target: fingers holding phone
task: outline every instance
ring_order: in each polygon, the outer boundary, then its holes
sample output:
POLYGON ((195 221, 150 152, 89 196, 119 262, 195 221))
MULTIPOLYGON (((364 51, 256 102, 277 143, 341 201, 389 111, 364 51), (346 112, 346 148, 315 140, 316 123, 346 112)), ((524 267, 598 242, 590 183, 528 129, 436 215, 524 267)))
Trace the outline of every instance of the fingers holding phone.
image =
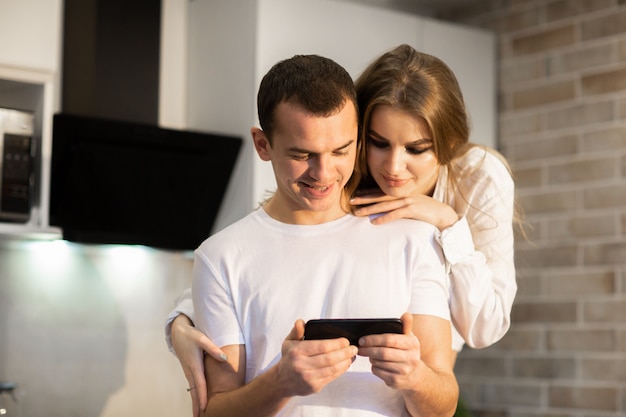
POLYGON ((335 340, 348 340, 351 345, 358 346, 358 355, 370 358, 372 373, 382 379, 387 385, 397 388, 406 387, 415 382, 414 371, 420 364, 420 343, 412 331, 413 317, 410 313, 405 313, 401 319, 393 318, 345 319, 327 319, 309 320, 305 326, 304 339, 314 341, 330 339, 335 340))
POLYGON ((369 357, 372 373, 382 379, 388 386, 398 389, 407 389, 414 388, 417 371, 421 365, 420 343, 412 331, 413 317, 409 312, 402 315, 402 334, 385 334, 364 336, 360 340, 359 355, 369 357))
POLYGON ((284 341, 282 347, 282 355, 278 365, 279 378, 294 395, 307 395, 321 391, 324 387, 347 371, 358 351, 356 347, 349 344, 346 339, 302 340, 304 336, 304 324, 303 320, 298 320, 290 333, 284 341))

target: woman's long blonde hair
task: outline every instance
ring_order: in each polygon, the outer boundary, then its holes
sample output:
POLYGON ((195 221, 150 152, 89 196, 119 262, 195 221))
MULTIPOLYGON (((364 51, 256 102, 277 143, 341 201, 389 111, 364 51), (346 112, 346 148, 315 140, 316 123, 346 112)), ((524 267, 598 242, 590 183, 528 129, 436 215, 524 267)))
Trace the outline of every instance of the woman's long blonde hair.
MULTIPOLYGON (((349 190, 353 196, 358 189, 367 189, 377 187, 369 172, 367 164, 367 132, 372 113, 377 106, 388 105, 405 112, 419 116, 424 120, 430 130, 434 153, 439 163, 448 167, 448 186, 456 192, 457 179, 455 173, 454 161, 473 147, 480 146, 469 142, 470 122, 460 86, 452 70, 440 59, 432 55, 416 51, 413 47, 403 44, 383 54, 366 68, 356 81, 357 98, 359 109, 359 143, 355 173, 358 185, 349 190)), ((511 169, 503 156, 492 148, 482 147, 499 158, 511 173, 511 169)), ((516 209, 516 218, 521 219, 520 211, 516 209)))
POLYGON ((461 90, 454 74, 446 64, 437 57, 417 51, 409 45, 403 44, 385 53, 370 64, 356 81, 357 97, 360 112, 360 145, 357 162, 359 174, 365 183, 372 181, 367 167, 366 146, 367 130, 373 110, 378 106, 385 105, 422 117, 431 132, 434 152, 440 164, 449 166, 454 159, 468 150, 470 126, 461 90))

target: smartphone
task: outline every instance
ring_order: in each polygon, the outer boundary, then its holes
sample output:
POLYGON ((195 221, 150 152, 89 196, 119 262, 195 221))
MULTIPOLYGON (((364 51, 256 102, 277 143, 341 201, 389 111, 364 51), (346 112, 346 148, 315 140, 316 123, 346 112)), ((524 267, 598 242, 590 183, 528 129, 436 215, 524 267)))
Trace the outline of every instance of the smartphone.
POLYGON ((402 323, 400 319, 396 318, 369 318, 365 319, 314 319, 306 322, 304 340, 329 339, 344 337, 350 341, 350 344, 358 346, 358 341, 360 337, 373 334, 402 333, 402 323))

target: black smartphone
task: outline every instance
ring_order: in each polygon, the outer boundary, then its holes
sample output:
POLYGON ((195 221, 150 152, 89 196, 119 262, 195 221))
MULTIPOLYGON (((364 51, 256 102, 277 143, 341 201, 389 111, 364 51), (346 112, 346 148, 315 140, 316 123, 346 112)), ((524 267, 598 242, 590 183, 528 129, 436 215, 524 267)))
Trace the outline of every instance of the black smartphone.
POLYGON ((400 319, 396 318, 368 318, 364 319, 314 319, 306 322, 304 340, 329 339, 344 337, 350 341, 350 344, 358 346, 358 341, 360 337, 373 334, 402 333, 402 323, 400 319))

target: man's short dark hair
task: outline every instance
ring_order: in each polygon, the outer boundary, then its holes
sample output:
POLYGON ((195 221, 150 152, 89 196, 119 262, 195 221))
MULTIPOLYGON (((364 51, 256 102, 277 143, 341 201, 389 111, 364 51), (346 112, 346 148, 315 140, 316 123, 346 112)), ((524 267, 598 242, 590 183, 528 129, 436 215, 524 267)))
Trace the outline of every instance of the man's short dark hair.
POLYGON ((298 105, 313 115, 324 117, 329 116, 341 109, 347 100, 353 103, 356 111, 358 111, 354 83, 347 71, 333 60, 316 55, 297 55, 279 62, 273 66, 261 81, 257 97, 257 104, 259 123, 271 144, 274 127, 274 113, 279 103, 284 102, 290 102, 298 105))

